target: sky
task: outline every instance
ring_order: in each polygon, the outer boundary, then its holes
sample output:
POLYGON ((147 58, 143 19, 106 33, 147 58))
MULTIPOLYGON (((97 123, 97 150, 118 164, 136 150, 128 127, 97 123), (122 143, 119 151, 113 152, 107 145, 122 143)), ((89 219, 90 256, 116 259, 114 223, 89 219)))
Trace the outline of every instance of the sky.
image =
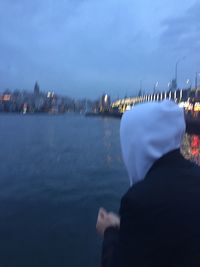
POLYGON ((57 1, 51 0, 0 0, 0 90, 9 89, 21 89, 32 90, 37 80, 42 91, 52 90, 60 94, 76 98, 86 98, 97 99, 104 93, 110 94, 112 99, 119 97, 130 96, 137 94, 141 85, 143 92, 149 93, 153 91, 154 85, 158 82, 157 90, 166 90, 169 82, 175 75, 175 66, 178 61, 178 86, 182 88, 187 87, 186 82, 188 78, 194 87, 195 72, 200 72, 200 21, 199 17, 200 11, 200 0, 137 0, 61 0, 57 1))

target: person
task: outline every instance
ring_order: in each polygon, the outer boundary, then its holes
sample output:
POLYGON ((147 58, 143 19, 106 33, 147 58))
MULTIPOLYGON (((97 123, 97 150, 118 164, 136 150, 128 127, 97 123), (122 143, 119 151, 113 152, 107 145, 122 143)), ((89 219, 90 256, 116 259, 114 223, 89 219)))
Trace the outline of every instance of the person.
POLYGON ((159 102, 144 103, 136 106, 132 109, 124 114, 121 121, 120 130, 120 136, 123 159, 127 170, 130 181, 130 188, 122 198, 120 207, 119 216, 113 213, 108 212, 104 209, 100 207, 96 227, 98 232, 103 236, 102 255, 101 267, 122 267, 131 266, 135 267, 180 266, 200 266, 200 167, 184 159, 180 152, 180 147, 185 130, 184 111, 175 103, 168 100, 159 102))

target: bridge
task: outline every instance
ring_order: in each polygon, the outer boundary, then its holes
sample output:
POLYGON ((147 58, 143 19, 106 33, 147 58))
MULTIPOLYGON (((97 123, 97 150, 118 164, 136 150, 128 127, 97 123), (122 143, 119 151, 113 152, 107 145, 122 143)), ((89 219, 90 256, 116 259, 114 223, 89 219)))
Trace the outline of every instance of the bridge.
POLYGON ((121 99, 119 99, 111 103, 111 106, 112 110, 116 110, 121 113, 123 113, 127 110, 129 110, 134 106, 140 103, 154 101, 161 101, 165 99, 167 99, 175 101, 179 106, 183 107, 187 110, 191 110, 200 112, 200 88, 198 89, 192 89, 194 90, 188 89, 179 89, 174 91, 162 92, 155 92, 151 94, 144 94, 140 96, 132 97, 128 97, 121 99))

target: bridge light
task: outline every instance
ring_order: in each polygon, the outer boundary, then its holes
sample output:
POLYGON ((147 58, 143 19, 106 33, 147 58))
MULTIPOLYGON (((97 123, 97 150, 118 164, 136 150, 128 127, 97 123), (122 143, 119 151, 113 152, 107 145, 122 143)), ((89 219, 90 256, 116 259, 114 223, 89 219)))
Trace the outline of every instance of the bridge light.
POLYGON ((182 90, 181 88, 180 95, 180 101, 182 98, 182 90))

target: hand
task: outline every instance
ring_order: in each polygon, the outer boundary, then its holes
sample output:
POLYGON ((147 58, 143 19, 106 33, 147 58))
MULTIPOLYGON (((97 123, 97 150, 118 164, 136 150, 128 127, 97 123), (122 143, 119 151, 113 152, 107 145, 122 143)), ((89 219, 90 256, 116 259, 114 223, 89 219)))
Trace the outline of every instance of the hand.
POLYGON ((120 219, 118 215, 112 212, 110 212, 108 213, 105 209, 101 208, 100 207, 98 215, 97 220, 96 228, 98 233, 103 236, 106 229, 111 226, 116 227, 120 227, 120 219))

